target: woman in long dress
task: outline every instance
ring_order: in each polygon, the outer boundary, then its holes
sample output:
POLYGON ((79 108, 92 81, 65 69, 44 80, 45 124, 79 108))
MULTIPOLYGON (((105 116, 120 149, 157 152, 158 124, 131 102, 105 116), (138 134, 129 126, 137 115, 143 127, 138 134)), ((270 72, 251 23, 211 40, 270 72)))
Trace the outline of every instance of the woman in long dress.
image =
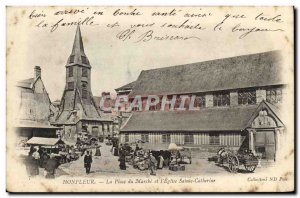
POLYGON ((123 151, 120 152, 120 157, 119 158, 120 164, 119 165, 121 170, 126 170, 126 165, 125 156, 125 152, 123 151))
POLYGON ((162 169, 163 167, 164 159, 161 153, 158 158, 159 159, 158 168, 158 169, 162 169))
POLYGON ((94 156, 101 156, 101 154, 100 147, 98 147, 97 146, 96 151, 94 156))
POLYGON ((34 176, 39 175, 39 165, 40 155, 37 148, 35 148, 33 153, 31 157, 32 161, 31 168, 32 166, 31 176, 34 176))

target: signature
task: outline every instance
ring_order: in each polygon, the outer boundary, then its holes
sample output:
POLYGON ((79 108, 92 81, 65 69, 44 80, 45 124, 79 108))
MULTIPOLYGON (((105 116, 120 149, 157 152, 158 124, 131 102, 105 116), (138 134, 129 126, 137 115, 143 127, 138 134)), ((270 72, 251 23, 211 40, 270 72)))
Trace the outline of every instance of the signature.
POLYGON ((152 40, 159 41, 170 40, 168 41, 185 40, 195 39, 200 40, 200 38, 195 36, 189 36, 175 35, 171 35, 167 34, 163 35, 156 34, 153 30, 149 30, 141 34, 137 33, 137 31, 133 29, 126 29, 126 30, 119 32, 116 36, 118 39, 124 41, 131 40, 135 43, 144 42, 148 42, 152 40))

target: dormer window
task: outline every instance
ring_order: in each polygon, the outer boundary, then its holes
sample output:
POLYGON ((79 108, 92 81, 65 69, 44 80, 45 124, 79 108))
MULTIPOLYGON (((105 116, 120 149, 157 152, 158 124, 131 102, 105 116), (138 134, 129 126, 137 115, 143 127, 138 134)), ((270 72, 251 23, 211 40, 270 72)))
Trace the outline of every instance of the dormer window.
POLYGON ((76 56, 72 55, 70 57, 69 63, 74 63, 74 59, 75 57, 76 56))
POLYGON ((282 102, 282 96, 283 96, 282 92, 282 88, 280 87, 274 88, 274 87, 272 88, 268 88, 266 91, 266 101, 273 104, 280 103, 282 102))
POLYGON ((239 91, 238 94, 238 104, 240 105, 255 104, 256 104, 256 91, 254 90, 242 90, 244 91, 239 91))
POLYGON ((204 108, 206 103, 206 100, 205 95, 198 95, 195 99, 195 107, 197 107, 204 108))
POLYGON ((213 96, 213 106, 217 107, 218 106, 229 106, 230 104, 230 97, 229 92, 218 92, 220 93, 215 93, 213 96))
POLYGON ((87 58, 85 56, 81 56, 82 63, 85 64, 89 64, 87 62, 87 58))

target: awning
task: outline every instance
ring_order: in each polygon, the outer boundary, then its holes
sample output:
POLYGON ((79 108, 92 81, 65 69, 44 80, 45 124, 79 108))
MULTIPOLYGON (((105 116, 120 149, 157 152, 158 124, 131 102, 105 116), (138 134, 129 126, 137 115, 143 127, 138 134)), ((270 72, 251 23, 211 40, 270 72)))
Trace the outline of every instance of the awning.
POLYGON ((51 138, 37 137, 33 137, 27 141, 27 144, 38 145, 53 146, 57 145, 58 144, 64 144, 64 143, 61 139, 57 138, 51 138))
POLYGON ((31 128, 48 129, 60 129, 63 127, 59 127, 53 126, 52 125, 41 122, 34 121, 28 120, 21 120, 23 121, 19 121, 15 126, 15 127, 20 128, 31 128))

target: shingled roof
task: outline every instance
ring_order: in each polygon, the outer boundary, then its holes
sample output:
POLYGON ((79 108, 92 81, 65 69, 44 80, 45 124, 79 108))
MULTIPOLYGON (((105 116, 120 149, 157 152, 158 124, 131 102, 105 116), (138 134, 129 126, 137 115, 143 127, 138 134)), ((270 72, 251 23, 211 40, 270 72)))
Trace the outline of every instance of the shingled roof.
POLYGON ((201 110, 195 111, 175 111, 137 112, 133 113, 125 125, 121 128, 121 132, 135 132, 152 131, 156 132, 167 131, 171 132, 180 131, 184 132, 193 131, 239 131, 245 129, 251 117, 256 110, 258 106, 256 105, 251 105, 247 106, 243 106, 214 108, 205 108, 201 110))
POLYGON ((74 40, 72 51, 71 55, 69 57, 68 62, 66 66, 79 65, 85 67, 91 68, 89 61, 84 51, 84 48, 81 33, 80 27, 78 24, 77 28, 76 33, 74 40), (74 60, 71 60, 72 59, 74 60))
MULTIPOLYGON (((64 101, 72 101, 72 102, 68 107, 64 106, 64 107, 53 124, 74 124, 83 119, 88 120, 102 121, 102 120, 106 121, 107 119, 106 118, 102 119, 99 114, 99 113, 96 108, 95 104, 89 104, 91 103, 86 104, 82 102, 78 94, 79 91, 76 89, 75 91, 65 90, 63 95, 64 101), (71 119, 71 115, 74 110, 78 111, 77 112, 77 115, 75 120, 71 119), (80 102, 75 102, 78 101, 80 102)), ((63 103, 66 104, 66 102, 63 103)))
POLYGON ((23 81, 18 81, 17 84, 18 87, 26 88, 30 88, 31 90, 32 86, 33 82, 34 84, 35 78, 28 78, 30 79, 21 80, 23 81))
POLYGON ((133 81, 133 82, 127 84, 115 89, 115 91, 117 91, 127 89, 132 89, 134 86, 136 82, 137 81, 133 81))
POLYGON ((253 121, 259 114, 261 110, 267 110, 269 115, 271 115, 276 120, 277 126, 282 127, 284 125, 281 119, 282 115, 280 112, 280 108, 263 100, 260 104, 254 105, 231 106, 214 108, 205 108, 193 111, 156 111, 134 112, 124 124, 121 128, 121 132, 186 132, 198 132, 221 131, 225 132, 228 131, 240 131, 250 127, 253 121))
POLYGON ((166 95, 205 92, 252 87, 274 85, 284 84, 281 78, 282 64, 280 51, 271 51, 262 53, 246 55, 195 63, 169 67, 148 70, 142 71, 135 84, 132 91, 129 95, 129 97, 133 97, 137 95, 145 96, 150 95, 166 95))

